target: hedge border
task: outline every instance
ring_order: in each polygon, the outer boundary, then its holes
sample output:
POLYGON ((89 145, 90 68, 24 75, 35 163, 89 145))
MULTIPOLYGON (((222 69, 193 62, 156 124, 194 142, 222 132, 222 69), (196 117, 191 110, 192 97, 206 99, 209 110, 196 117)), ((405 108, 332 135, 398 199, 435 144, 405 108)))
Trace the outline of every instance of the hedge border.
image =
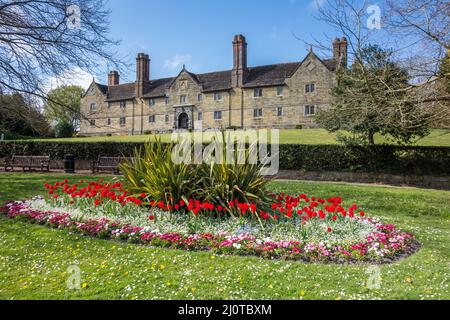
MULTIPOLYGON (((287 144, 279 145, 281 170, 330 171, 383 172, 398 174, 450 174, 450 147, 401 146, 389 145, 361 146, 327 145, 300 145, 287 144)), ((143 142, 56 142, 34 141, 2 141, 0 145, 0 158, 10 157, 14 155, 47 155, 54 159, 63 159, 65 154, 73 154, 78 160, 94 160, 100 155, 107 156, 132 155, 134 149, 143 145, 143 142)))

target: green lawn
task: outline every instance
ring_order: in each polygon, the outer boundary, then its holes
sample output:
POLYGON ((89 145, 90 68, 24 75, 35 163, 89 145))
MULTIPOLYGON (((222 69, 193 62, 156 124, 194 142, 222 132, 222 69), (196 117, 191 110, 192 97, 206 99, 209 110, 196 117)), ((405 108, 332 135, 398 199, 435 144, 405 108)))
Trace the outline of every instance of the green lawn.
MULTIPOLYGON (((337 144, 336 135, 328 132, 323 129, 305 129, 301 130, 280 130, 280 142, 283 144, 337 144)), ((132 142, 143 142, 153 138, 153 136, 145 135, 139 135, 135 136, 121 136, 78 138, 56 139, 46 139, 45 141, 68 141, 81 142, 90 141, 94 142, 105 141, 132 142)), ((416 142, 416 145, 427 146, 450 146, 450 130, 433 130, 430 135, 416 142)), ((386 139, 380 136, 376 136, 376 143, 389 143, 386 139)), ((170 141, 171 135, 169 134, 160 134, 162 141, 170 141)), ((44 141, 38 139, 37 141, 44 141)))
MULTIPOLYGON (((394 264, 381 266, 382 285, 380 289, 371 290, 366 287, 368 277, 366 265, 327 265, 265 260, 232 256, 213 256, 206 252, 187 252, 158 249, 84 237, 66 232, 0 218, 0 299, 194 299, 420 299, 449 299, 450 227, 450 192, 420 189, 321 183, 276 181, 271 183, 271 190, 322 196, 341 195, 347 204, 354 202, 361 204, 370 215, 383 217, 388 221, 399 225, 414 233, 424 246, 418 253, 394 264), (84 288, 78 291, 66 290, 67 266, 77 264, 81 269, 84 288)), ((0 203, 12 199, 26 198, 41 192, 42 182, 65 178, 78 179, 82 177, 33 174, 2 174, 0 176, 0 203)))

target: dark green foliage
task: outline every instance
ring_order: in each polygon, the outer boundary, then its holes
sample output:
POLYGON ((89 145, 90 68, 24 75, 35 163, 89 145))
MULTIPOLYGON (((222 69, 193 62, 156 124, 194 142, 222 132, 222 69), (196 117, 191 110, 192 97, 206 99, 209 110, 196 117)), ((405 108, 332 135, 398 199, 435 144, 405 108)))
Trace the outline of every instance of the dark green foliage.
MULTIPOLYGON (((383 145, 366 146, 350 145, 280 145, 280 170, 289 170, 330 171, 350 171, 418 174, 450 174, 450 147, 431 147, 383 145)), ((135 148, 143 145, 143 143, 131 142, 56 142, 16 141, 2 141, 0 145, 0 158, 15 155, 49 155, 53 159, 63 159, 65 154, 74 154, 79 159, 92 160, 97 159, 99 155, 106 156, 132 156, 135 148)))
POLYGON ((27 101, 21 94, 16 93, 9 95, 4 95, 0 94, 0 132, 13 136, 33 136, 31 137, 46 136, 49 134, 49 126, 42 114, 41 114, 31 105, 30 101, 27 101))
POLYGON ((80 103, 81 97, 85 90, 79 86, 72 85, 68 86, 61 86, 48 92, 47 100, 44 106, 44 114, 49 122, 66 123, 70 124, 73 128, 77 127, 80 117, 80 103))
POLYGON ((375 45, 370 45, 362 50, 360 60, 356 60, 350 69, 341 69, 337 74, 337 84, 331 92, 335 99, 330 108, 319 111, 316 120, 322 127, 332 132, 343 130, 350 132, 359 138, 342 140, 353 144, 363 136, 366 144, 374 144, 374 135, 378 133, 389 138, 399 144, 410 144, 416 139, 426 136, 429 132, 430 125, 427 121, 429 114, 421 109, 419 104, 408 99, 406 89, 410 86, 408 72, 403 68, 393 61, 393 51, 385 50, 375 45))
POLYGON ((67 138, 72 137, 75 131, 75 130, 72 124, 66 121, 61 121, 54 126, 55 137, 58 138, 67 138))

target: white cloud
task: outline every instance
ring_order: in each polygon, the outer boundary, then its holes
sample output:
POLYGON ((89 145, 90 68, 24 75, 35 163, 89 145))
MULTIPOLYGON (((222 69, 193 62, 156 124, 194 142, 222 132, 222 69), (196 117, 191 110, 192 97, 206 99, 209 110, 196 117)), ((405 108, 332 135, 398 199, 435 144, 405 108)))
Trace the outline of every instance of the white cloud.
POLYGON ((326 4, 327 0, 311 0, 309 4, 309 8, 315 11, 319 10, 321 8, 326 4))
POLYGON ((170 69, 176 69, 180 67, 190 61, 191 61, 192 57, 190 54, 178 54, 176 55, 170 59, 165 60, 164 67, 170 69))
POLYGON ((76 68, 68 70, 61 75, 48 78, 44 86, 46 91, 50 90, 63 85, 78 85, 86 89, 88 88, 92 81, 94 77, 89 73, 83 70, 78 67, 74 67, 76 68))

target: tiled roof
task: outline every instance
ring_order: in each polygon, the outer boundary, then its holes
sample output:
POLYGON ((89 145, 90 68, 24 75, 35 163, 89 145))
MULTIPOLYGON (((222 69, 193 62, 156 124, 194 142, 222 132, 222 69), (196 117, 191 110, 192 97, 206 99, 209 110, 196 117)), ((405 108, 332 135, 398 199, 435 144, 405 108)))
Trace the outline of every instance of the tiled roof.
POLYGON ((97 87, 101 90, 103 94, 107 94, 108 90, 108 86, 107 85, 103 85, 98 83, 96 83, 97 87))
POLYGON ((150 85, 145 92, 143 96, 144 98, 159 97, 165 96, 165 92, 169 87, 172 82, 175 78, 165 78, 161 79, 150 80, 150 85))
MULTIPOLYGON (((249 67, 243 88, 248 88, 262 86, 275 86, 284 84, 286 79, 292 76, 303 62, 294 62, 290 63, 285 63, 254 67, 249 67)), ((193 77, 202 87, 204 92, 231 90, 231 70, 222 71, 200 74, 196 74, 190 73, 193 77)), ((135 98, 135 82, 122 84, 108 88, 108 86, 97 84, 107 96, 107 101, 129 100, 135 98)), ((171 78, 155 79, 146 84, 143 97, 148 98, 165 96, 166 91, 177 77, 171 78)), ((337 63, 334 59, 319 60, 331 71, 335 71, 337 63)))
POLYGON ((107 94, 107 101, 108 101, 130 100, 135 98, 135 83, 124 83, 126 84, 121 84, 114 86, 109 87, 107 94))
POLYGON ((207 73, 197 75, 197 78, 202 85, 205 92, 212 91, 228 90, 231 89, 231 70, 226 70, 228 71, 223 71, 207 73))
POLYGON ((254 67, 248 68, 248 74, 245 80, 245 83, 243 87, 272 86, 275 85, 281 85, 285 83, 286 78, 291 77, 296 70, 300 66, 301 62, 296 62, 292 63, 289 63, 270 65, 254 67))

